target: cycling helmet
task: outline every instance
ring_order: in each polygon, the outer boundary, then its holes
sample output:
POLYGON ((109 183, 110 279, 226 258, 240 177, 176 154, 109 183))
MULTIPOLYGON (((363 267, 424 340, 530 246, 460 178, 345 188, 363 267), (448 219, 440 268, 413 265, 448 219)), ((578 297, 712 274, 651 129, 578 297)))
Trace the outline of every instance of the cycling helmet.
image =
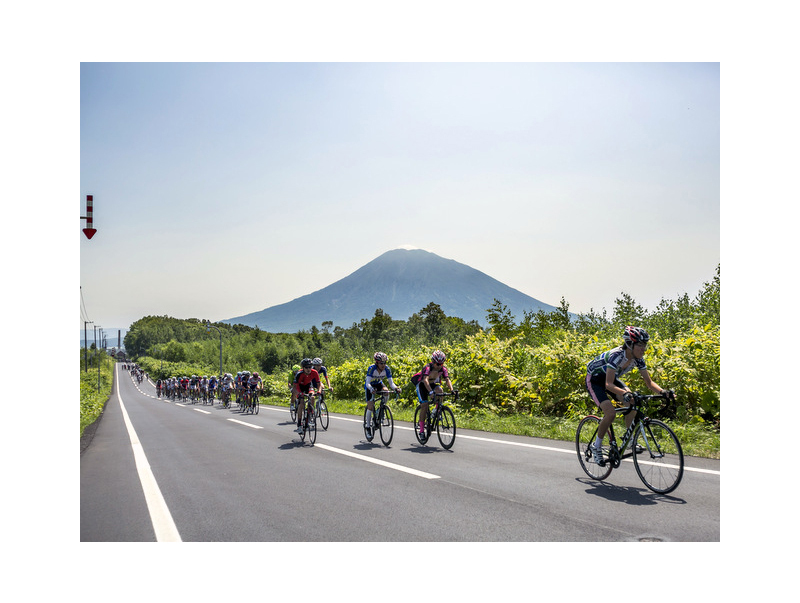
POLYGON ((312 364, 315 365, 322 365, 322 359, 318 357, 312 360, 312 364))
POLYGON ((302 360, 301 363, 302 368, 312 367, 312 363, 311 359, 306 358, 302 360))
POLYGON ((388 360, 388 356, 384 353, 380 352, 376 352, 374 355, 374 359, 376 363, 379 362, 386 363, 388 360))
POLYGON ((444 363, 446 358, 445 354, 441 351, 439 350, 435 350, 437 351, 434 351, 431 358, 434 363, 444 363))
POLYGON ((259 375, 257 372, 255 372, 252 374, 254 378, 255 376, 256 378, 260 376, 259 375))
POLYGON ((639 327, 626 326, 623 335, 624 340, 627 345, 632 347, 635 343, 647 343, 649 340, 649 334, 643 329, 639 327))

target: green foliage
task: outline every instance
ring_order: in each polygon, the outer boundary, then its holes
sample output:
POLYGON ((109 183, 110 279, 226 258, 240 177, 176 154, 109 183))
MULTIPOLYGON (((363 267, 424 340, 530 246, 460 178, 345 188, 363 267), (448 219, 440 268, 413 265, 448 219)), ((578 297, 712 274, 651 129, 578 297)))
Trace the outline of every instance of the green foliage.
MULTIPOLYGON (((575 418, 593 409, 585 387, 586 364, 595 356, 622 343, 622 329, 629 323, 648 329, 652 339, 645 359, 655 382, 678 393, 678 407, 664 411, 680 421, 718 428, 720 413, 720 266, 713 280, 705 285, 693 300, 686 294, 675 300, 664 300, 650 313, 624 292, 615 302, 610 319, 605 310, 574 316, 564 298, 554 312, 525 313, 519 323, 498 299, 487 311, 488 331, 455 317, 448 317, 436 303, 431 303, 406 321, 394 320, 379 307, 371 319, 363 319, 346 330, 331 323, 293 334, 272 334, 240 325, 215 324, 209 333, 200 319, 181 320, 165 317, 146 317, 132 325, 125 342, 127 351, 152 375, 218 374, 221 333, 223 371, 234 373, 240 370, 260 371, 269 395, 285 396, 287 371, 305 357, 323 357, 338 399, 362 399, 365 374, 375 351, 387 352, 395 383, 403 388, 402 402, 411 407, 417 398, 409 379, 429 361, 432 350, 439 348, 446 352, 452 381, 462 394, 456 410, 465 417, 522 415, 575 418)), ((635 391, 647 390, 635 370, 627 382, 635 391)))
POLYGON ((112 374, 114 363, 103 351, 97 354, 90 352, 88 367, 84 363, 84 352, 81 348, 80 361, 80 434, 83 435, 84 429, 99 417, 110 394, 113 380, 112 374))

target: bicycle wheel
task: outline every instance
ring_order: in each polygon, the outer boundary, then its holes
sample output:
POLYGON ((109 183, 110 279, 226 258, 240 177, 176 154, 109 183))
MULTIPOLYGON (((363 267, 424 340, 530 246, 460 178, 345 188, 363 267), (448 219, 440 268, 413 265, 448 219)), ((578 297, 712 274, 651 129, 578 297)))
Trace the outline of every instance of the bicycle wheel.
POLYGON ((454 415, 452 411, 449 407, 443 405, 441 409, 441 413, 437 422, 437 432, 438 438, 443 448, 450 449, 454 443, 456 435, 456 424, 454 415))
POLYGON ((319 406, 319 423, 323 429, 323 430, 327 430, 329 422, 329 416, 327 406, 324 401, 320 401, 319 406))
POLYGON ((680 442, 672 430, 663 421, 652 419, 647 419, 636 433, 633 443, 633 459, 636 470, 643 483, 651 490, 657 493, 665 494, 675 490, 681 481, 684 469, 684 459, 680 442))
POLYGON ((290 401, 290 417, 292 422, 295 423, 297 418, 296 411, 296 401, 294 407, 290 401))
POLYGON ((388 447, 392 441, 393 435, 393 418, 391 410, 388 406, 383 406, 379 413, 379 427, 381 440, 384 445, 388 447))
POLYGON ((367 414, 369 410, 367 407, 365 407, 362 425, 364 430, 365 437, 369 443, 374 437, 374 420, 368 426, 367 421, 367 414))
POLYGON ((316 438, 317 433, 315 415, 314 411, 310 410, 307 415, 308 427, 309 442, 314 445, 316 438))
MULTIPOLYGON (((414 417, 413 428, 414 433, 417 439, 420 444, 425 445, 429 439, 430 433, 430 422, 428 419, 426 422, 426 428, 424 432, 420 433, 418 429, 419 420, 420 412, 420 406, 417 406, 414 417)), ((430 414, 430 408, 429 411, 430 414)), ((428 417, 429 420, 429 414, 428 417)))
MULTIPOLYGON (((599 465, 594 461, 592 452, 589 447, 594 443, 601 418, 591 415, 581 420, 576 431, 576 449, 580 464, 587 475, 592 478, 601 481, 607 478, 610 474, 613 468, 609 462, 603 466, 599 465)), ((608 433, 603 439, 603 457, 607 460, 607 453, 608 433)))
POLYGON ((259 413, 260 406, 260 402, 258 398, 258 396, 254 396, 253 402, 254 404, 254 410, 255 414, 259 413))

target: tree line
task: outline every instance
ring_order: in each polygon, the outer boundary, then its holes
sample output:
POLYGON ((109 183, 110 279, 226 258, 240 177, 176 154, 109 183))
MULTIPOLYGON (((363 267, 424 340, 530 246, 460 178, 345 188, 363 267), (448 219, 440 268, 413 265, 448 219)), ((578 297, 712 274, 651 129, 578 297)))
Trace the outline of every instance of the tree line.
POLYGON ((373 316, 343 329, 329 321, 295 333, 271 333, 239 324, 211 323, 217 328, 208 330, 203 319, 179 319, 166 316, 147 316, 133 323, 124 340, 128 356, 147 360, 151 375, 212 374, 219 372, 220 336, 222 340, 223 372, 254 371, 283 378, 291 367, 305 357, 321 357, 334 374, 347 375, 346 383, 337 383, 337 391, 360 395, 359 372, 367 367, 375 350, 384 352, 408 369, 424 360, 424 353, 437 347, 445 350, 470 391, 465 390, 464 403, 502 410, 504 404, 516 412, 579 413, 585 397, 580 376, 589 360, 604 347, 621 344, 621 331, 628 323, 648 329, 654 342, 649 353, 668 371, 655 377, 657 382, 685 390, 687 415, 719 422, 720 266, 711 281, 705 283, 695 297, 684 294, 675 300, 663 299, 653 311, 648 311, 624 291, 615 301, 612 310, 573 315, 565 298, 553 312, 527 312, 516 318, 499 299, 487 310, 487 330, 475 322, 449 316, 433 301, 405 321, 394 319, 378 307, 373 316))

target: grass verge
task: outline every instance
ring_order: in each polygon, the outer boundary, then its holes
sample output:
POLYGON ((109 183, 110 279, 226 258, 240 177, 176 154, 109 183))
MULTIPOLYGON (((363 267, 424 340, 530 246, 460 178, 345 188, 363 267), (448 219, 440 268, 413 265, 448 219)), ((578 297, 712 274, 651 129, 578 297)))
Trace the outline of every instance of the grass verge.
MULTIPOLYGON (((501 416, 485 412, 463 413, 454 410, 458 427, 462 429, 536 437, 564 441, 573 441, 579 420, 574 420, 556 417, 523 415, 501 416)), ((681 424, 669 421, 669 426, 674 430, 681 444, 685 455, 716 459, 720 458, 720 432, 697 424, 681 424)), ((362 416, 366 405, 363 400, 342 400, 329 397, 326 401, 330 413, 362 416)), ((390 405, 396 421, 413 422, 415 407, 390 405)), ((261 403, 280 406, 288 406, 288 399, 281 397, 264 397, 261 403)))

